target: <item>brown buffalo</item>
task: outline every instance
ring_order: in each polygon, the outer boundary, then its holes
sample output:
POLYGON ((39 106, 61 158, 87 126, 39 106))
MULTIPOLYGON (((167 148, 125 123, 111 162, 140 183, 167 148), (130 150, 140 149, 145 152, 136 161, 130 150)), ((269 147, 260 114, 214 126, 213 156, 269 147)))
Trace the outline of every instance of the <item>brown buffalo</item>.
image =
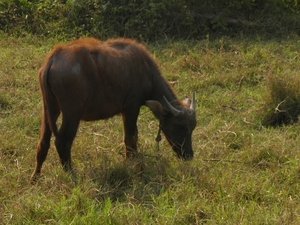
POLYGON ((144 105, 148 106, 159 121, 160 127, 175 152, 179 158, 184 160, 193 158, 191 135, 196 125, 195 106, 194 94, 192 100, 180 102, 169 85, 162 76, 156 63, 144 46, 128 39, 116 39, 103 42, 96 39, 89 38, 76 40, 65 45, 57 45, 46 59, 39 72, 39 81, 43 102, 43 117, 41 127, 40 140, 38 144, 36 156, 36 166, 31 178, 32 181, 36 180, 41 171, 42 164, 46 158, 50 145, 50 140, 52 133, 56 136, 55 145, 64 169, 72 172, 70 150, 78 128, 80 120, 90 121, 108 118, 121 113, 124 126, 124 140, 126 147, 126 158, 134 155, 137 150, 138 133, 136 124, 140 109, 144 105), (62 112, 62 123, 59 131, 56 124, 57 118, 62 112))

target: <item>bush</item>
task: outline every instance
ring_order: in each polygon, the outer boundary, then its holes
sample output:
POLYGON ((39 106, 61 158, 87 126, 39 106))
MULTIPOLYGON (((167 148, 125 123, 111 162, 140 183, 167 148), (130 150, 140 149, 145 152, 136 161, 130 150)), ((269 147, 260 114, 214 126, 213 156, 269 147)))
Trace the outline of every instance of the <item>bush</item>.
POLYGON ((69 24, 71 28, 80 27, 82 28, 81 32, 91 33, 95 36, 122 36, 147 40, 151 40, 163 37, 165 35, 187 38, 187 37, 192 36, 199 35, 201 27, 203 23, 196 21, 195 16, 192 15, 188 1, 160 1, 156 0, 146 1, 114 0, 109 1, 99 0, 92 0, 84 1, 79 0, 70 2, 69 3, 70 8, 73 8, 69 18, 69 24), (77 16, 81 14, 81 18, 77 16))
POLYGON ((294 32, 299 33, 300 20, 299 15, 300 11, 298 1, 280 0, 266 0, 262 1, 250 0, 239 1, 235 0, 228 1, 215 0, 211 1, 183 0, 176 1, 172 0, 134 0, 48 0, 44 1, 38 0, 0 0, 0 27, 3 31, 18 33, 27 32, 42 35, 48 35, 52 36, 61 35, 75 36, 90 35, 102 38, 121 36, 145 40, 159 39, 166 36, 173 38, 201 38, 209 33, 214 34, 239 35, 240 33, 251 34, 259 32, 273 36, 284 35, 294 32))
POLYGON ((51 35, 55 36, 59 33, 66 33, 70 32, 66 29, 68 8, 65 4, 58 1, 53 1, 49 0, 43 1, 35 0, 31 1, 27 0, 5 0, 0 2, 0 28, 5 31, 9 33, 14 33, 17 35, 24 33, 28 33, 42 35, 51 35))

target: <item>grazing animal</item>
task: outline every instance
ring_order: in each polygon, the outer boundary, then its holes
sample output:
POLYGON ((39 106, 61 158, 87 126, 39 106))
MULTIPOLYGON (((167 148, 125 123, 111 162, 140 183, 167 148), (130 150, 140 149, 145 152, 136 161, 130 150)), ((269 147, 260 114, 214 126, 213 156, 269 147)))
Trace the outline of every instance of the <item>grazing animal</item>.
POLYGON ((57 45, 47 58, 39 71, 39 83, 42 95, 43 105, 43 117, 41 125, 41 131, 36 156, 36 166, 30 181, 35 181, 40 174, 42 165, 47 155, 50 145, 50 140, 52 132, 56 138, 55 145, 64 169, 71 172, 71 147, 81 120, 90 121, 109 118, 117 114, 121 114, 124 126, 124 140, 126 148, 126 158, 134 156, 137 151, 138 132, 136 122, 142 105, 147 105, 159 121, 160 130, 165 134, 166 138, 179 158, 184 160, 191 159, 193 155, 191 135, 196 125, 195 106, 195 97, 191 100, 178 101, 172 89, 162 76, 156 63, 144 46, 132 40, 126 39, 111 39, 104 42, 91 38, 75 40, 65 45, 57 45), (60 129, 57 128, 56 121, 61 112, 62 114, 62 123, 60 129))

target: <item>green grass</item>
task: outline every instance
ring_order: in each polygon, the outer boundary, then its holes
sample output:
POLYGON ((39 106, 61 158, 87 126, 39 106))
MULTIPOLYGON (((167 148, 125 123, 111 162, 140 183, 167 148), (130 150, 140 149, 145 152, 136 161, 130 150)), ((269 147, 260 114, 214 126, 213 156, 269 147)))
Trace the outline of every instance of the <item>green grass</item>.
POLYGON ((226 37, 217 40, 187 41, 174 42, 167 40, 147 45, 158 61, 163 73, 172 84, 180 99, 196 90, 197 104, 197 126, 193 134, 194 160, 190 162, 179 162, 163 137, 158 153, 155 141, 158 127, 158 123, 146 107, 142 108, 138 123, 140 157, 129 162, 123 160, 124 150, 121 118, 117 116, 106 121, 82 122, 72 149, 72 157, 79 179, 79 184, 75 186, 62 169, 53 142, 46 161, 43 166, 42 179, 35 185, 31 185, 28 181, 34 168, 36 147, 39 137, 41 113, 41 101, 37 78, 37 70, 54 45, 62 40, 52 39, 40 39, 33 36, 16 38, 1 34, 0 45, 0 224, 300 224, 300 218, 300 151, 300 130, 298 122, 290 126, 270 127, 262 126, 266 110, 275 110, 274 106, 269 104, 270 89, 269 88, 270 78, 283 74, 292 79, 300 72, 299 54, 300 44, 298 37, 282 40, 233 40, 226 37))

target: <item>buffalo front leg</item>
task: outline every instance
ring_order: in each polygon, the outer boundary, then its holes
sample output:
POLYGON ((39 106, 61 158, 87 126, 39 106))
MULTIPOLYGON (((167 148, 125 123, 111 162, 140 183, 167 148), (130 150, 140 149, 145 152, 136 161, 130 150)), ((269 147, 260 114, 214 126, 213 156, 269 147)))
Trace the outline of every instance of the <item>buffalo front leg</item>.
POLYGON ((134 157, 137 153, 137 149, 138 133, 136 122, 137 122, 138 113, 134 113, 130 112, 131 113, 124 113, 122 114, 124 129, 124 140, 126 148, 126 159, 134 157))

